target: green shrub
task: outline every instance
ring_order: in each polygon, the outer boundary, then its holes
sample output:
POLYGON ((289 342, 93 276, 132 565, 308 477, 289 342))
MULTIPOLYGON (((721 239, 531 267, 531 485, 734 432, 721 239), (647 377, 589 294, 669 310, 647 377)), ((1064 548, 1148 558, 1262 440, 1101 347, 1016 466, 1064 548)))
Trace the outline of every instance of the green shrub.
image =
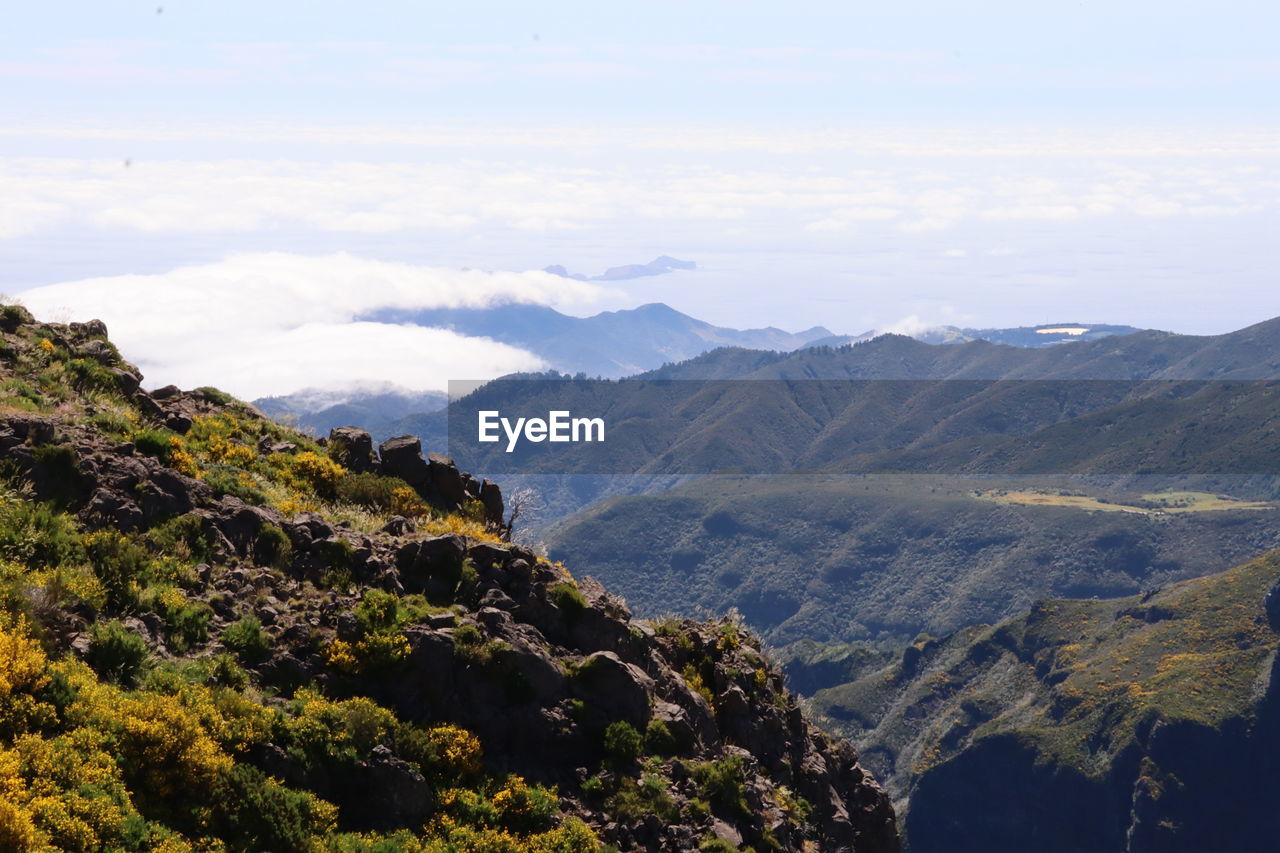
POLYGON ((651 754, 666 756, 675 755, 688 745, 681 744, 663 720, 652 719, 649 723, 644 734, 644 745, 647 752, 651 754))
POLYGON ((197 601, 182 607, 165 610, 162 614, 165 621, 168 644, 177 652, 182 652, 208 639, 208 625, 213 611, 206 603, 197 601))
POLYGON ((700 841, 698 849, 699 853, 740 853, 739 848, 720 837, 709 833, 700 841))
POLYGON ((201 394, 208 400, 216 405, 225 407, 233 405, 239 402, 234 396, 215 387, 209 386, 203 386, 195 389, 195 393, 201 394))
POLYGON ((8 332, 13 332, 26 323, 32 322, 33 318, 29 312, 22 306, 11 304, 0 307, 0 328, 8 332))
POLYGON ((732 814, 750 816, 750 810, 745 800, 743 770, 743 762, 740 756, 732 755, 715 761, 689 763, 685 764, 698 787, 700 797, 732 814))
POLYGON ((292 544, 283 530, 273 525, 264 525, 257 534, 252 545, 252 559, 260 565, 284 568, 288 566, 292 553, 292 544))
MULTIPOLYGON (((337 480, 334 487, 336 499, 344 503, 354 504, 380 511, 389 511, 394 501, 394 493, 397 488, 406 488, 407 484, 403 480, 374 473, 347 473, 337 480)), ((330 444, 329 455, 342 464, 345 458, 334 444, 330 444)))
POLYGON ((29 411, 43 411, 49 403, 45 397, 35 385, 17 377, 11 377, 0 384, 0 390, 6 398, 7 404, 29 411))
POLYGON ((236 764, 221 777, 210 800, 212 808, 212 827, 217 837, 225 839, 232 850, 268 850, 283 853, 307 853, 316 848, 314 837, 326 834, 332 829, 330 812, 323 803, 311 794, 286 788, 256 768, 246 764, 236 764))
POLYGON ((543 832, 551 828, 559 811, 557 797, 554 791, 539 785, 528 785, 519 777, 511 776, 493 798, 497 814, 497 825, 511 832, 523 835, 543 832))
POLYGON ((355 617, 362 633, 375 633, 396 627, 398 620, 398 601, 396 596, 379 589, 368 589, 363 594, 361 600, 354 609, 355 617))
POLYGON ((115 375, 111 371, 96 360, 75 358, 66 361, 66 368, 74 386, 81 393, 96 391, 114 394, 119 390, 115 375))
POLYGON ((640 733, 629 723, 625 721, 616 721, 607 727, 604 734, 603 745, 606 760, 615 767, 624 768, 633 764, 642 752, 642 739, 640 733))
POLYGON ((102 584, 106 595, 106 604, 109 609, 122 610, 131 608, 136 602, 138 584, 151 563, 151 556, 147 550, 120 533, 108 530, 100 530, 85 538, 85 551, 94 573, 102 584))
POLYGON ((346 539, 334 538, 321 541, 317 547, 318 556, 328 569, 336 571, 350 568, 354 558, 354 548, 346 539))
POLYGON ((205 682, 212 686, 222 686, 237 690, 243 690, 249 683, 248 675, 231 654, 221 653, 214 656, 211 661, 205 682))
POLYGON ((53 493, 48 496, 52 502, 61 507, 69 506, 77 500, 80 491, 81 477, 78 455, 70 444, 45 444, 35 448, 34 453, 35 462, 47 481, 54 485, 53 493))
POLYGON ((489 666, 497 654, 510 648, 508 644, 496 638, 485 639, 485 635, 474 625, 464 624, 454 629, 455 654, 467 663, 481 667, 489 666))
POLYGON ((200 562, 211 562, 214 558, 215 545, 216 539, 211 531, 207 529, 202 519, 193 513, 173 518, 154 527, 147 534, 147 539, 158 551, 179 559, 200 562))
POLYGON ((270 638, 263 630, 260 622, 256 617, 246 616, 225 628, 219 638, 223 646, 236 655, 239 660, 247 664, 257 663, 266 658, 270 651, 270 638))
POLYGON ((133 443, 138 452, 151 456, 166 464, 169 460, 173 446, 170 440, 177 434, 165 429, 155 429, 149 428, 137 431, 132 438, 133 443))
POLYGON ((219 463, 211 466, 205 473, 202 480, 219 495, 230 495, 238 498, 251 505, 260 506, 269 503, 266 494, 250 481, 242 478, 240 470, 232 466, 219 463))
POLYGON ((602 779, 598 776, 591 776, 582 783, 580 789, 584 798, 591 799, 598 799, 604 795, 605 787, 602 779))
POLYGON ((107 434, 122 438, 128 436, 133 427, 129 419, 114 411, 102 411, 91 416, 90 423, 101 432, 107 434))
POLYGON ((645 774, 640 783, 629 777, 621 777, 617 791, 605 802, 605 809, 613 819, 629 823, 641 821, 651 814, 668 824, 676 822, 679 816, 679 809, 669 793, 665 779, 655 774, 645 774))
POLYGON ((0 557, 32 568, 64 566, 82 560, 84 553, 75 521, 68 514, 57 512, 47 504, 21 499, 0 499, 0 557))
POLYGON ((575 584, 567 581, 563 581, 553 586, 549 592, 551 600, 564 613, 566 620, 572 622, 577 620, 587 608, 587 601, 575 584))
POLYGON ((103 677, 125 686, 132 686, 147 657, 148 649, 142 637, 128 629, 117 620, 95 622, 90 631, 90 643, 87 659, 91 667, 103 677))

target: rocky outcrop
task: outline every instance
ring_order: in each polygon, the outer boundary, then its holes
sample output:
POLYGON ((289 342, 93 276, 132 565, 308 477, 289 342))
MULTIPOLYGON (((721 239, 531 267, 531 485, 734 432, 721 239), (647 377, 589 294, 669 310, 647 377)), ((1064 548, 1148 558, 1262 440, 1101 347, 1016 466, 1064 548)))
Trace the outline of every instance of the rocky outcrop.
POLYGON ((349 469, 357 473, 370 473, 378 470, 379 462, 373 448, 372 438, 367 431, 353 426, 345 426, 331 430, 328 439, 328 445, 331 455, 339 462, 349 469))
MULTIPOLYGON (((449 458, 422 453, 419 439, 405 436, 382 443, 379 455, 360 429, 335 430, 327 444, 358 483, 389 485, 375 475, 397 476, 448 517, 337 518, 250 490, 253 477, 218 479, 220 460, 206 439, 199 466, 187 453, 212 415, 231 417, 254 472, 289 472, 270 485, 327 506, 301 490, 298 478, 336 476, 310 439, 264 423, 256 413, 212 390, 140 389, 140 376, 105 343, 105 329, 94 323, 46 328, 52 344, 119 372, 89 374, 113 385, 149 429, 128 430, 136 445, 106 432, 86 409, 79 416, 11 414, 0 420, 0 458, 42 498, 74 514, 83 531, 126 532, 102 564, 132 559, 141 564, 165 549, 183 555, 163 570, 181 578, 180 605, 131 593, 127 577, 97 611, 83 603, 40 616, 48 644, 67 654, 92 655, 94 620, 111 617, 145 642, 153 658, 228 667, 208 679, 240 679, 258 694, 288 699, 305 687, 329 697, 368 697, 417 730, 452 722, 474 734, 483 746, 484 770, 499 780, 509 773, 558 787, 560 812, 580 818, 619 850, 690 851, 712 840, 764 850, 894 853, 899 847, 892 804, 846 742, 833 740, 812 726, 760 645, 737 621, 634 620, 625 603, 589 578, 574 579, 566 568, 492 534, 504 511, 499 487, 459 471, 449 458), (203 627, 183 634, 174 625, 188 617, 203 627), (484 530, 482 539, 431 529, 484 530)), ((336 803, 344 830, 419 828, 438 814, 437 787, 392 736, 333 772, 270 739, 243 757, 259 771, 336 803)))
MULTIPOLYGON (((421 497, 433 506, 445 511, 464 510, 469 502, 478 502, 486 521, 492 524, 502 525, 504 509, 500 489, 489 480, 479 481, 469 474, 459 471, 451 458, 434 452, 423 456, 420 440, 416 436, 406 435, 388 439, 379 445, 380 469, 386 475, 400 478, 413 487, 421 497)), ((357 432, 364 432, 353 428, 343 428, 357 432)))

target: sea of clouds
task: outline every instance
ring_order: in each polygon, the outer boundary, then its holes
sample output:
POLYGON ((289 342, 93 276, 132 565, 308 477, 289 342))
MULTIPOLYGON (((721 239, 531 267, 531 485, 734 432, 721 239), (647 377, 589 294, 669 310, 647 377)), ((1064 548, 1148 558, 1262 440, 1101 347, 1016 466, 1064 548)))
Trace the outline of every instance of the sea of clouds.
POLYGON ((150 387, 172 383, 187 387, 212 384, 246 399, 316 387, 336 388, 378 381, 417 390, 444 390, 450 378, 483 378, 544 367, 540 359, 524 350, 482 338, 467 337, 446 329, 365 321, 360 318, 376 309, 481 308, 509 301, 564 306, 598 298, 603 291, 598 285, 565 279, 543 272, 488 272, 434 268, 365 259, 342 253, 309 256, 287 253, 233 254, 221 262, 183 267, 161 274, 107 276, 38 287, 21 293, 21 301, 40 318, 65 321, 98 318, 107 324, 114 343, 143 370, 150 387))

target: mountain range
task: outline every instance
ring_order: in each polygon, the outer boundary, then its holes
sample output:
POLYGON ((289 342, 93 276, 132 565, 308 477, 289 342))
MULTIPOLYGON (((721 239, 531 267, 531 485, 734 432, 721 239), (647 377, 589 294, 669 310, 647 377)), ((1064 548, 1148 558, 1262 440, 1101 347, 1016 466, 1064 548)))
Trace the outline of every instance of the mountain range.
POLYGON ((674 595, 715 612, 736 606, 773 643, 807 638, 902 642, 922 630, 942 633, 1012 615, 1041 595, 1130 595, 1152 585, 1222 570, 1278 543, 1275 520, 1280 464, 1280 321, 1272 320, 1225 336, 1195 337, 1148 332, 1034 351, 980 342, 940 346, 891 335, 853 346, 773 354, 724 349, 646 375, 666 379, 706 375, 782 382, 685 383, 689 398, 663 406, 662 444, 638 441, 637 470, 646 475, 725 469, 790 471, 784 476, 720 476, 689 480, 666 492, 624 495, 626 478, 617 478, 614 496, 581 509, 543 531, 553 554, 568 554, 627 597, 640 612, 661 612, 674 595), (854 377, 869 391, 831 396, 814 376, 854 377), (764 399, 769 418, 747 416, 764 399), (621 543, 639 541, 656 547, 622 548, 621 543))
MULTIPOLYGON (((486 308, 413 310, 382 310, 362 319, 448 328, 461 334, 487 338, 527 350, 561 373, 617 378, 647 372, 666 365, 686 362, 710 351, 723 348, 785 353, 808 347, 837 347, 878 337, 875 331, 856 336, 838 335, 821 326, 794 333, 771 327, 742 330, 715 326, 658 303, 583 317, 568 316, 550 307, 521 303, 509 303, 486 308)), ((254 401, 269 417, 289 417, 298 425, 324 435, 332 427, 357 424, 382 438, 405 426, 396 421, 438 409, 442 394, 370 387, 349 389, 340 393, 332 389, 309 390, 254 401)), ((988 340, 1013 346, 1034 348, 1069 342, 1075 343, 1139 331, 1127 326, 1069 323, 1011 329, 963 329, 939 326, 918 332, 917 338, 928 343, 960 343, 976 340, 988 340)), ((684 262, 664 257, 647 264, 614 268, 591 280, 617 280, 643 269, 646 275, 677 268, 684 262)), ((549 268, 550 272, 567 275, 561 267, 549 268)))
POLYGON ((773 327, 743 330, 718 327, 681 313, 662 303, 652 303, 626 310, 604 312, 583 318, 566 315, 546 306, 521 303, 509 303, 487 308, 447 308, 416 310, 384 309, 362 319, 451 329, 463 335, 482 337, 526 349, 546 361, 549 367, 561 372, 606 377, 618 377, 639 373, 668 363, 682 361, 718 347, 733 346, 755 349, 789 351, 832 334, 821 326, 793 334, 773 327))

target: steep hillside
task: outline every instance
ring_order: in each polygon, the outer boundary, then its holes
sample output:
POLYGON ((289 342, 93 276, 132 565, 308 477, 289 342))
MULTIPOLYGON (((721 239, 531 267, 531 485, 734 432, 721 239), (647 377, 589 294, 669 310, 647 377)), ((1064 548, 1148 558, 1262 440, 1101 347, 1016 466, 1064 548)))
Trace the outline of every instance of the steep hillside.
POLYGON ((813 729, 752 637, 735 622, 640 621, 599 585, 504 540, 503 499, 495 484, 470 478, 408 437, 383 442, 378 455, 362 430, 341 430, 319 442, 281 427, 214 389, 140 391, 140 376, 109 344, 103 324, 45 325, 13 306, 0 310, 0 458, 5 476, 0 524, 0 850, 458 851, 762 850, 896 851, 893 808, 848 746, 813 729))
MULTIPOLYGON (((1280 782, 1280 688, 1276 659, 1280 611, 1280 555, 1274 553, 1213 577, 1191 580, 1140 596, 1111 601, 1041 600, 1026 614, 993 627, 975 626, 938 640, 923 635, 885 666, 863 654, 863 674, 858 680, 817 691, 810 703, 827 725, 855 739, 906 811, 904 830, 912 853, 996 853, 1032 850, 1142 853, 1220 850, 1255 853, 1274 850, 1280 821, 1271 799, 1280 782)), ((813 680, 818 656, 809 648, 802 670, 813 680)))
POLYGON ((921 630, 939 634, 1015 615, 1043 596, 1119 597, 1172 581, 1220 571, 1280 543, 1280 503, 1231 501, 1197 503, 1180 512, 1163 505, 1159 497, 1119 493, 1078 480, 1036 484, 919 476, 832 477, 799 475, 771 477, 713 477, 689 483, 662 494, 612 498, 553 528, 547 535, 551 556, 571 555, 645 616, 703 608, 714 613, 737 607, 751 626, 776 646, 801 640, 907 642, 921 630))

